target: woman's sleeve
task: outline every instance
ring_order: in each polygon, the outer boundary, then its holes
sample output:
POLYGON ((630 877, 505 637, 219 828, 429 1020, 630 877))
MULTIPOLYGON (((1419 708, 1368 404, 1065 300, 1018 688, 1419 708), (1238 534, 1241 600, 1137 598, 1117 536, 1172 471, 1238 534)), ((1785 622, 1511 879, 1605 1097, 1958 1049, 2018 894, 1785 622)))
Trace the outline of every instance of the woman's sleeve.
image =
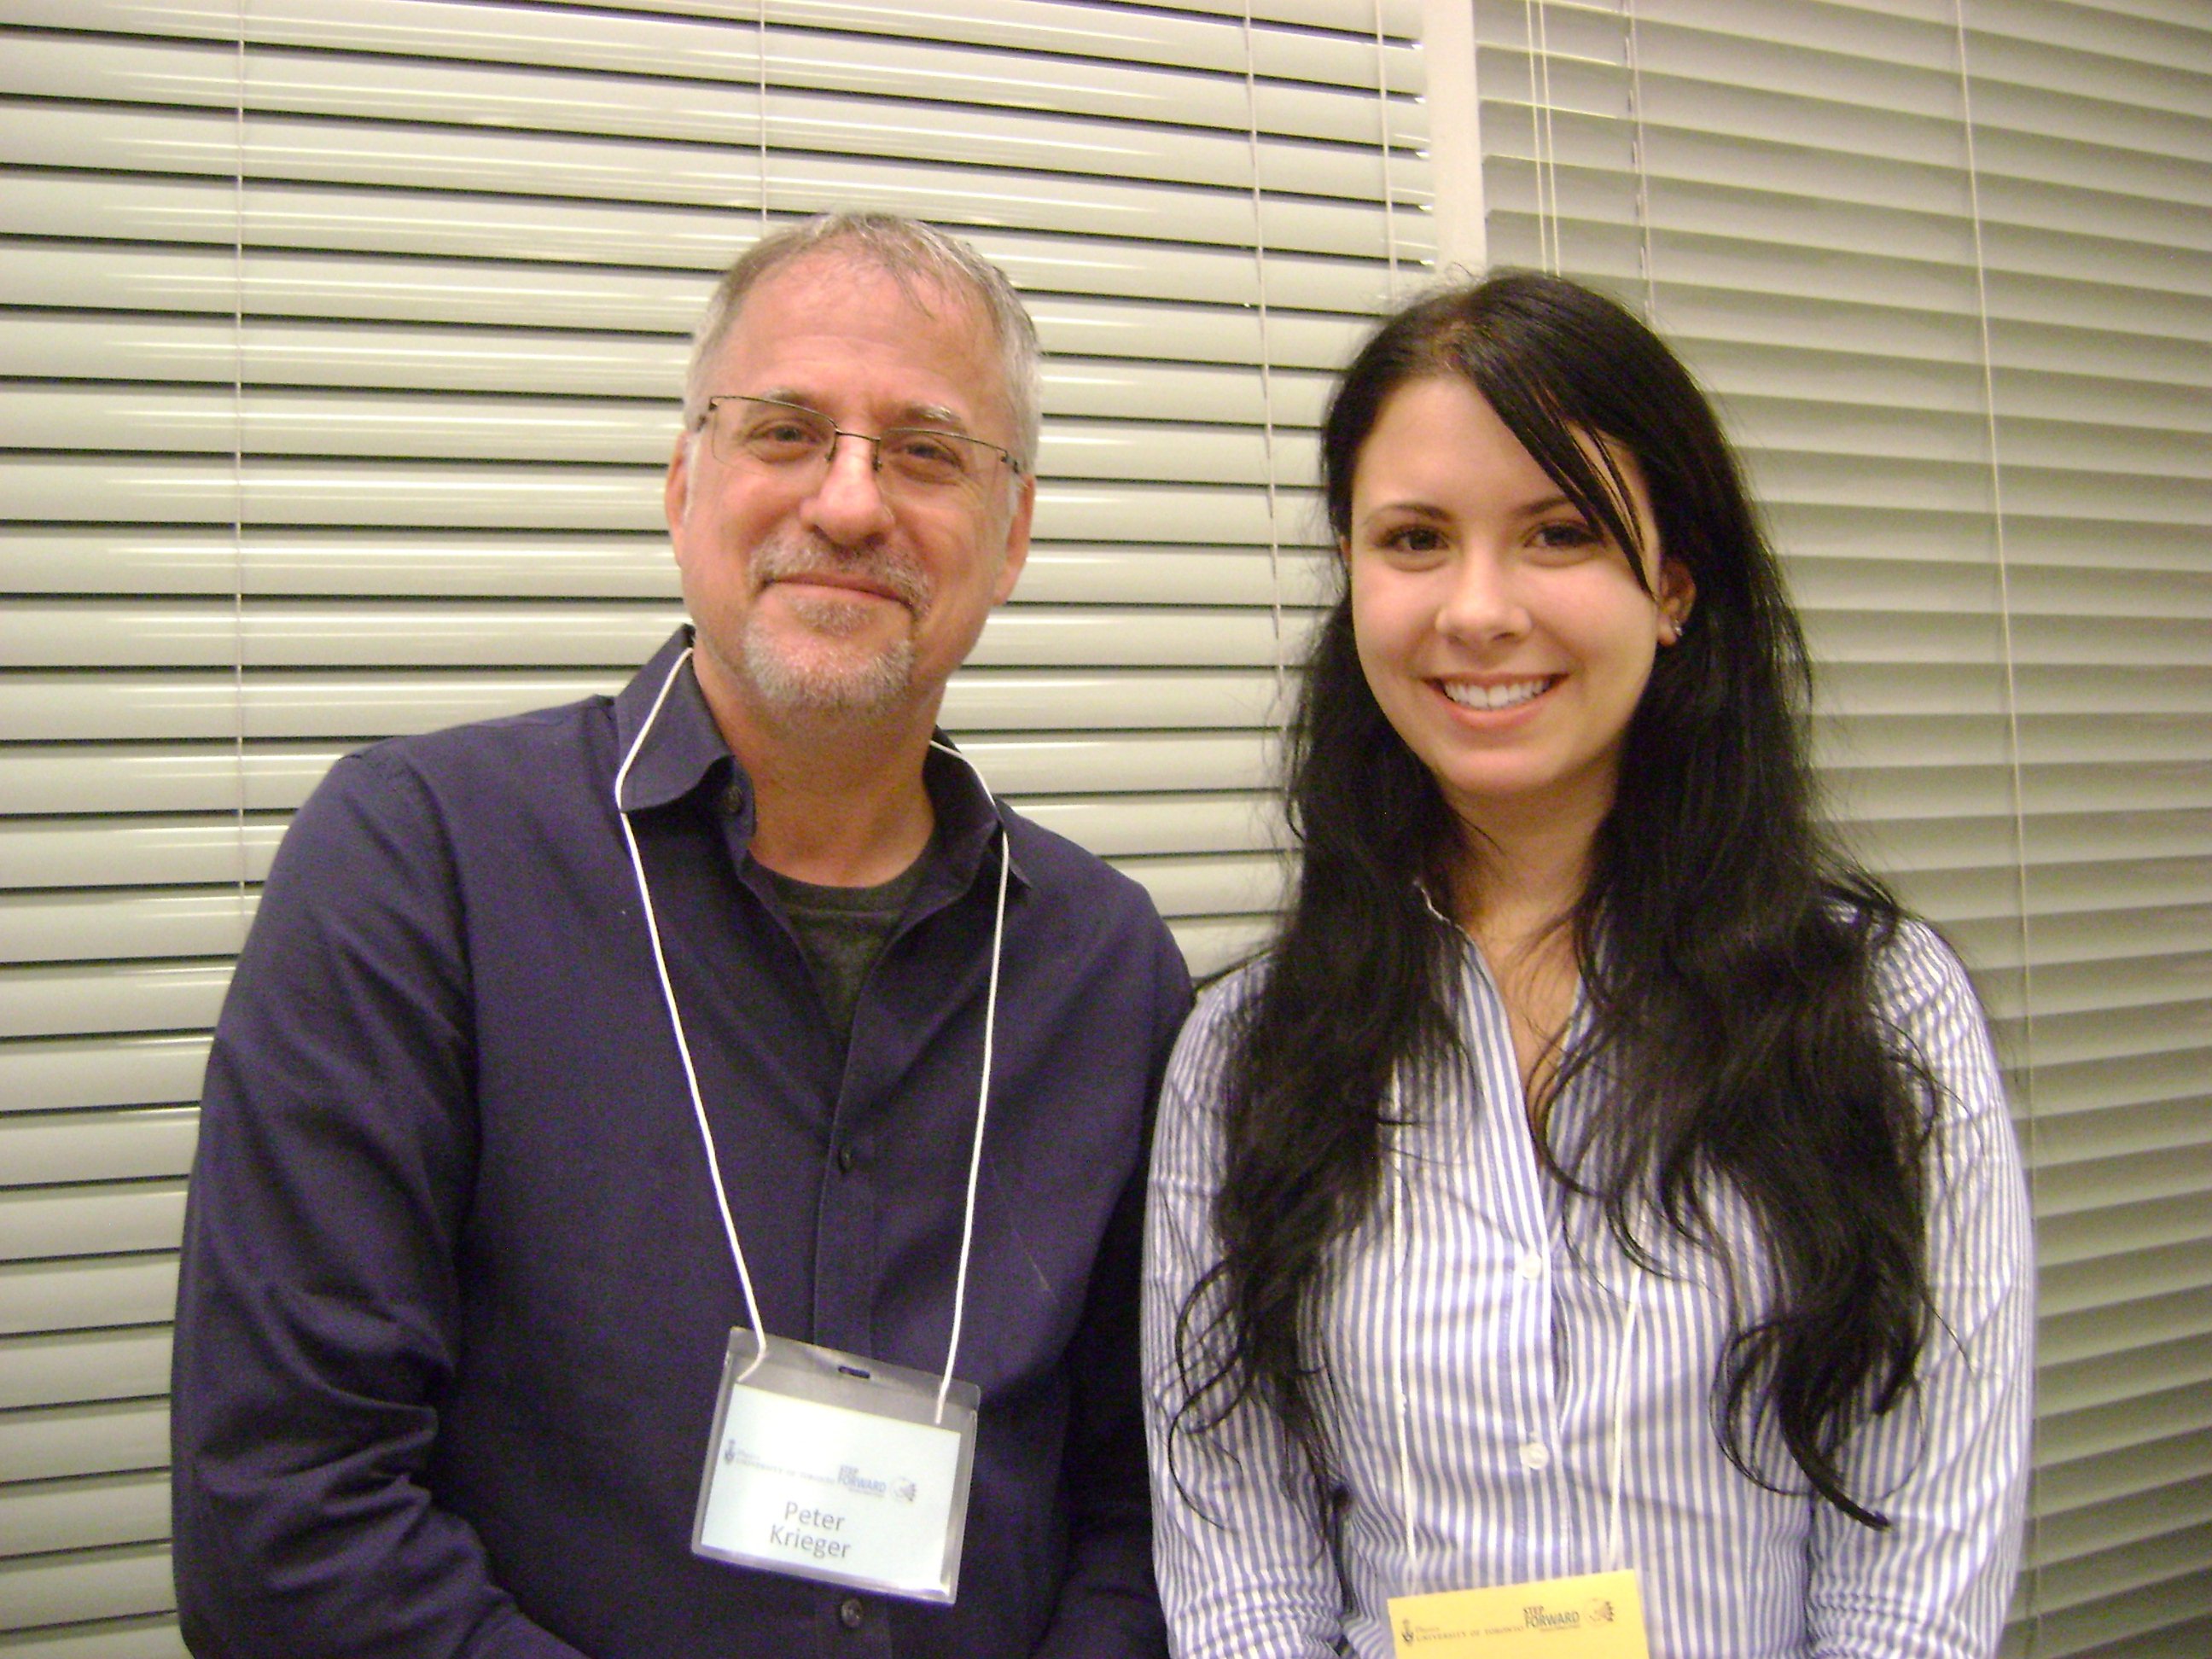
POLYGON ((1276 1419, 1249 1406, 1210 1431, 1176 1419, 1186 1396, 1175 1343, 1178 1320, 1194 1286, 1218 1259, 1212 1211, 1221 1176, 1220 1073, 1228 1011, 1241 981, 1215 988, 1200 1004, 1171 1060, 1158 1115, 1147 1210, 1142 1309, 1146 1422, 1153 1492, 1155 1561, 1172 1652, 1180 1659, 1313 1659, 1344 1652, 1342 1591, 1310 1516, 1285 1487, 1285 1454, 1276 1419))
POLYGON ((1890 949, 1882 968, 1884 1011, 1917 1048, 1941 1088, 1940 1114, 1928 1156, 1928 1266, 1935 1316, 1922 1353, 1916 1390, 1889 1413, 1864 1425, 1846 1451, 1845 1482, 1893 1523, 1877 1532, 1821 1504, 1814 1523, 1810 1626, 1820 1659, 1984 1659, 1996 1649, 2017 1567, 2025 1501, 2032 1406, 2034 1271, 2029 1210, 2020 1157, 1984 1020, 1961 966, 1930 932, 1910 926, 1890 949))

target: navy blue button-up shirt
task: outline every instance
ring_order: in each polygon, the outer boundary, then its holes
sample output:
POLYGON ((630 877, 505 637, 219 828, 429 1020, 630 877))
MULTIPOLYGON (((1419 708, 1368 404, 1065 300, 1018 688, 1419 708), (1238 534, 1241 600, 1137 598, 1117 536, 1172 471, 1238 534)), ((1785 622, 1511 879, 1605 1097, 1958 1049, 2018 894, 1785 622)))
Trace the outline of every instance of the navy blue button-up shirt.
POLYGON ((735 1221, 769 1331, 936 1372, 945 1363, 977 1090, 1001 825, 1012 845, 994 1060, 958 1375, 982 1393, 960 1592, 951 1607, 902 1601, 697 1559, 689 1543, 727 1333, 746 1320, 611 798, 614 774, 681 647, 679 638, 618 697, 380 745, 341 762, 300 814, 273 867, 212 1048, 183 1251, 175 1367, 175 1554, 183 1626, 201 1656, 527 1656, 532 1659, 707 1659, 706 1656, 1129 1656, 1159 1652, 1133 1350, 1143 1143, 1161 1066, 1189 999, 1182 961, 1142 890, 1075 847, 992 803, 958 761, 933 754, 926 776, 939 823, 927 868, 858 1003, 848 1051, 834 1040, 799 947, 749 854, 752 798, 685 667, 625 787, 735 1221))

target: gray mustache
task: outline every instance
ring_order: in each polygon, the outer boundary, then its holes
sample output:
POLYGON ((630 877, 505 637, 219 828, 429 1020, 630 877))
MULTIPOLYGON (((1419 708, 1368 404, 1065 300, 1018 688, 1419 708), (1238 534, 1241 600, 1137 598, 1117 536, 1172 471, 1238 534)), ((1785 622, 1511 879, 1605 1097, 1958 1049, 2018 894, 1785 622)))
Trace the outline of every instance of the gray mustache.
POLYGON ((918 562, 909 558, 874 550, 845 550, 818 538, 778 537, 756 547, 750 564, 757 586, 825 572, 860 578, 887 590, 918 615, 928 605, 932 595, 931 584, 918 562))

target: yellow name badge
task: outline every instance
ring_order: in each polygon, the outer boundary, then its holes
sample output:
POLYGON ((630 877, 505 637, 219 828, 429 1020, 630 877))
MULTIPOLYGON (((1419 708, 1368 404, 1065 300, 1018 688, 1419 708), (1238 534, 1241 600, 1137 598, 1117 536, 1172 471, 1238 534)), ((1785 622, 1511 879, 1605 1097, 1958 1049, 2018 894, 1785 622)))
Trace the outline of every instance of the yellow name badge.
POLYGON ((1388 1603, 1397 1659, 1650 1659, 1636 1573, 1622 1571, 1532 1582, 1512 1586, 1391 1598, 1388 1603))

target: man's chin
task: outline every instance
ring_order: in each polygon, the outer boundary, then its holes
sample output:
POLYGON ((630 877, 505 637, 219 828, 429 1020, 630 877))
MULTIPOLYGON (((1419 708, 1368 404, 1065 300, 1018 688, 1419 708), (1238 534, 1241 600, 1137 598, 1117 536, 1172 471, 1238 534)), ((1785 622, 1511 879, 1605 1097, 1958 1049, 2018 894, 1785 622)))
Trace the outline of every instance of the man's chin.
POLYGON ((912 687, 914 652, 907 641, 871 650, 854 646, 841 649, 834 641, 817 641, 805 647, 748 637, 743 666, 752 692, 763 707, 787 714, 871 715, 887 712, 908 701, 912 687))
POLYGON ((828 640, 848 640, 867 630, 885 627, 887 617, 897 616, 902 623, 908 623, 912 613, 901 600, 888 595, 831 584, 812 584, 793 580, 777 583, 769 591, 787 611, 789 622, 805 634, 828 640))

